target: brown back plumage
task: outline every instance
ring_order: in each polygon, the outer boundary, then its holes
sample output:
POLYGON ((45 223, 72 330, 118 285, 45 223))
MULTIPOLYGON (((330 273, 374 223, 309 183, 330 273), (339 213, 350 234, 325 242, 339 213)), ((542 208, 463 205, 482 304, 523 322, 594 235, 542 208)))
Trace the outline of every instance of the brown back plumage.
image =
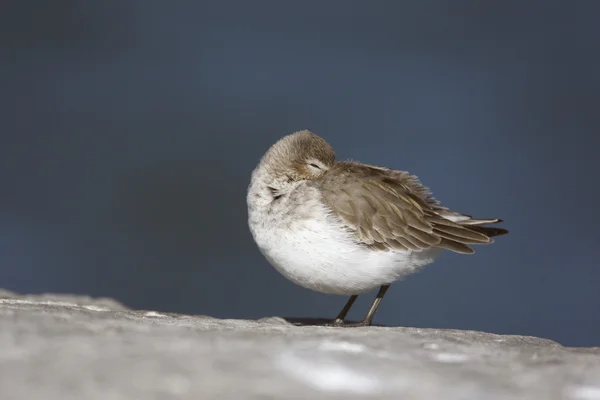
POLYGON ((468 215, 451 212, 432 197, 430 191, 419 182, 418 178, 405 172, 350 162, 336 162, 324 175, 313 181, 323 193, 323 201, 354 235, 359 242, 378 250, 413 250, 437 247, 468 254, 475 251, 468 245, 475 244, 485 244, 493 242, 491 237, 509 233, 505 229, 481 226, 501 222, 501 219, 475 219, 468 215))

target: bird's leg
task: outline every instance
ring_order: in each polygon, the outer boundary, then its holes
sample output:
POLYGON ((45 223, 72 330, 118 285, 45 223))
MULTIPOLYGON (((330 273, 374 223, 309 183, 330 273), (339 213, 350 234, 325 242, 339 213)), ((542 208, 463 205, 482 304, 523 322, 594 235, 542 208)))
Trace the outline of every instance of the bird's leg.
POLYGON ((346 327, 352 327, 371 326, 373 318, 376 312, 378 307, 382 300, 390 285, 382 285, 375 299, 365 317, 362 321, 355 323, 345 323, 339 324, 339 326, 346 327))
POLYGON ((358 296, 359 295, 352 295, 350 297, 345 305, 334 321, 333 320, 332 325, 337 326, 343 325, 345 317, 356 300, 358 296))

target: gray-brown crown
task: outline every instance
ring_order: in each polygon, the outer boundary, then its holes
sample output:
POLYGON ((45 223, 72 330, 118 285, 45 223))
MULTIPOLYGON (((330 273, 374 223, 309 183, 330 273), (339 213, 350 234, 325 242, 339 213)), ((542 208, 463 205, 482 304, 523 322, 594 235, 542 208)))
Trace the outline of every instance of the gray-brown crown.
POLYGON ((285 175, 294 180, 306 180, 315 178, 335 164, 335 153, 333 149, 325 140, 313 133, 307 130, 302 130, 284 137, 274 144, 267 152, 261 161, 262 166, 274 175, 285 175))

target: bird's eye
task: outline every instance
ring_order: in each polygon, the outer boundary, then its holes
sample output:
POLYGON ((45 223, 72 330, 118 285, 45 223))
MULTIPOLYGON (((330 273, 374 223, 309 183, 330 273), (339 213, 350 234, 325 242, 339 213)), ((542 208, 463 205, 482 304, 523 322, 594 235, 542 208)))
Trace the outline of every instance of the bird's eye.
POLYGON ((312 163, 308 164, 312 167, 320 170, 321 169, 318 165, 314 163, 312 163))

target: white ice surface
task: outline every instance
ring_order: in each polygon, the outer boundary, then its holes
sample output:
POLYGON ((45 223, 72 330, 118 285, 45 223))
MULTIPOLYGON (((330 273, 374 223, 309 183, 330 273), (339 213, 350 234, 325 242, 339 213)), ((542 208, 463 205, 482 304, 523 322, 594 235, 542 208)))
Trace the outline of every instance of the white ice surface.
POLYGON ((43 399, 48 400, 191 399, 348 399, 361 398, 384 399, 551 399, 600 400, 600 348, 570 349, 545 339, 517 336, 504 336, 481 332, 397 327, 337 328, 318 326, 297 326, 275 317, 258 320, 222 320, 209 317, 130 310, 113 300, 61 295, 21 296, 0 290, 0 400, 43 399))

